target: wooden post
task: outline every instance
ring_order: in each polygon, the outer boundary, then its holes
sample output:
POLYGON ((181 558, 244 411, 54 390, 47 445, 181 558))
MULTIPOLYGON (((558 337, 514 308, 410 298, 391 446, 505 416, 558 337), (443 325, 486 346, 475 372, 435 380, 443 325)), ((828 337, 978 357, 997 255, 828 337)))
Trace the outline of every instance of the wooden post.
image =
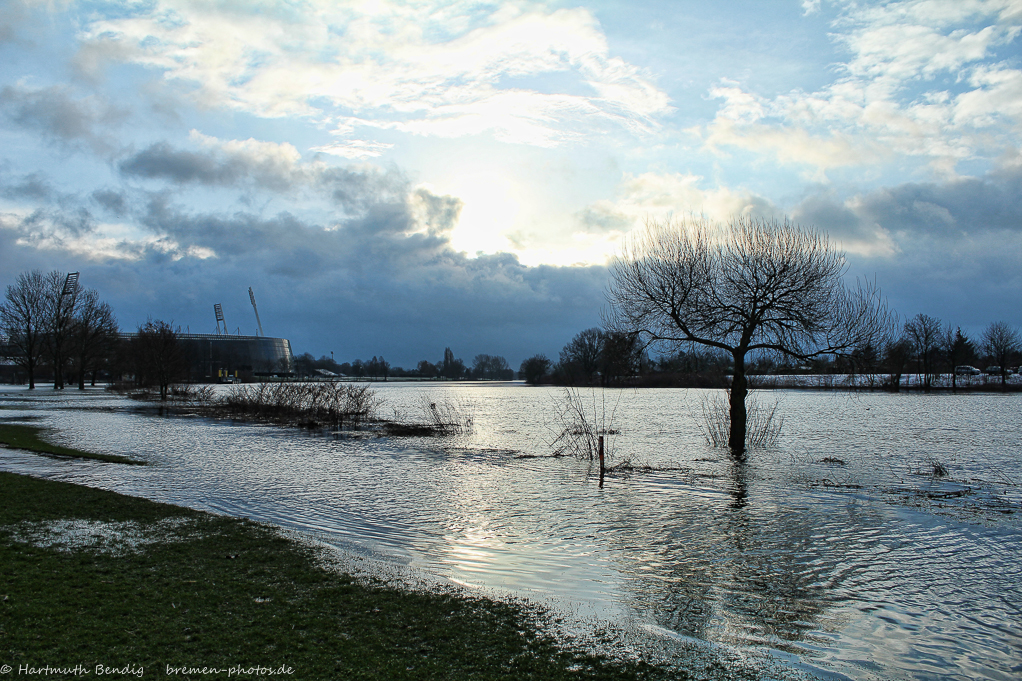
POLYGON ((600 469, 600 486, 602 487, 604 476, 605 470, 604 447, 604 436, 600 435, 598 438, 598 449, 600 469))

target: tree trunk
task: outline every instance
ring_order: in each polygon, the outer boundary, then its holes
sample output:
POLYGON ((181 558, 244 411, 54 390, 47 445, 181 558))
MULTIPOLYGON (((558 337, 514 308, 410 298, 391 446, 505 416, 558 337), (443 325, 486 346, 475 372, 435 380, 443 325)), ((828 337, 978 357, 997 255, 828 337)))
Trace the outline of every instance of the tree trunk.
POLYGON ((58 355, 54 355, 54 388, 55 390, 64 388, 64 363, 63 358, 58 355))
POLYGON ((733 455, 738 458, 744 458, 746 440, 747 418, 746 398, 748 393, 745 371, 745 355, 734 354, 734 373, 730 393, 730 416, 729 447, 733 455))

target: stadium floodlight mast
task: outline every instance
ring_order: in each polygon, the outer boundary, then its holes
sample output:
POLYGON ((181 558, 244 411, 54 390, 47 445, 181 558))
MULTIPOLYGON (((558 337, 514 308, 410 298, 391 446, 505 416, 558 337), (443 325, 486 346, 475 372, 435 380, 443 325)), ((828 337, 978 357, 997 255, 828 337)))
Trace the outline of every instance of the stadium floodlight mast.
POLYGON ((265 336, 261 323, 252 286, 248 290, 250 298, 255 314, 260 337, 261 336, 265 336))
POLYGON ((72 272, 67 275, 61 294, 61 300, 66 296, 74 296, 77 291, 78 282, 80 273, 78 272, 72 272))
POLYGON ((226 323, 224 317, 221 304, 217 302, 214 306, 214 310, 216 318, 217 324, 217 335, 221 335, 221 323, 223 326, 223 335, 226 335, 227 331, 226 323))

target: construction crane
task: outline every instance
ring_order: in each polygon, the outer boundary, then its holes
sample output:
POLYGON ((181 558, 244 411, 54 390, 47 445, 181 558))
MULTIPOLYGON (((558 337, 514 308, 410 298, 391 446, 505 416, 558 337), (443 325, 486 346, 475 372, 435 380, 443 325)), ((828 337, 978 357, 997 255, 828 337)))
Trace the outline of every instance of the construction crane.
POLYGON ((221 304, 217 302, 214 307, 217 323, 217 335, 221 335, 221 322, 223 325, 223 335, 226 335, 227 331, 226 323, 224 317, 221 304))
POLYGON ((255 314, 259 331, 259 335, 265 337, 265 334, 262 328, 254 295, 253 289, 250 286, 248 290, 250 298, 255 314))

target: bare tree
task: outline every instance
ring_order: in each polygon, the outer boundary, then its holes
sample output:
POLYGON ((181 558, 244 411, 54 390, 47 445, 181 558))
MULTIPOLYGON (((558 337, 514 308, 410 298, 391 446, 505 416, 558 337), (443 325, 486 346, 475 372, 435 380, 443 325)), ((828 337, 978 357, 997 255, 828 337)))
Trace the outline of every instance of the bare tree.
POLYGON ((962 332, 961 327, 953 327, 949 324, 945 329, 941 339, 942 349, 951 369, 952 385, 953 392, 957 390, 957 366, 966 364, 971 361, 975 354, 975 350, 972 341, 962 332))
POLYGON ((915 356, 920 365, 924 390, 928 392, 931 388, 935 374, 935 364, 937 360, 942 339, 941 321, 924 314, 918 314, 904 324, 904 334, 911 342, 915 356))
POLYGON ((417 369, 419 375, 425 378, 435 378, 438 374, 437 366, 427 360, 421 360, 418 362, 417 369))
POLYGON ((107 303, 100 301, 96 289, 87 289, 80 294, 77 312, 73 320, 71 358, 78 375, 78 386, 81 391, 85 389, 85 378, 88 372, 95 374, 99 362, 111 353, 117 340, 118 327, 111 308, 107 303))
POLYGON ((473 359, 472 372, 473 377, 477 379, 498 380, 509 380, 513 377, 513 373, 506 359, 502 356, 493 356, 486 354, 479 354, 473 359))
POLYGON ((903 336, 891 340, 884 346, 884 364, 889 374, 889 378, 886 387, 893 392, 900 392, 902 376, 906 371, 911 359, 913 351, 912 342, 907 338, 903 336))
POLYGON ((524 380, 531 385, 537 385, 549 371, 551 367, 551 362, 544 354, 538 354, 523 361, 520 366, 519 373, 524 380))
POLYGON ((131 351, 134 362, 137 382, 142 386, 158 385, 161 400, 167 400, 170 385, 181 378, 186 370, 182 348, 178 341, 179 329, 175 329, 172 324, 161 320, 150 319, 140 325, 132 341, 131 351))
POLYGON ((1002 386, 1006 389, 1006 379, 1008 371, 1008 364, 1012 355, 1019 350, 1022 345, 1022 339, 1018 330, 1013 328, 1004 322, 995 322, 990 324, 984 332, 982 337, 983 347, 986 353, 999 368, 1002 386))
POLYGON ((601 382, 603 386, 609 386, 618 379, 635 375, 643 359, 644 350, 638 338, 638 334, 616 330, 605 331, 598 359, 598 365, 601 375, 601 382))
POLYGON ((560 363, 565 370, 573 374, 581 374, 587 384, 591 383, 599 367, 605 339, 605 335, 601 329, 594 327, 582 331, 575 335, 562 349, 559 356, 560 363))
POLYGON ((646 341, 673 344, 693 342, 728 352, 734 360, 730 397, 729 447, 737 457, 745 452, 747 417, 746 355, 751 351, 767 350, 803 360, 823 355, 844 353, 868 343, 880 347, 889 327, 889 315, 876 287, 869 284, 848 290, 841 281, 846 267, 843 255, 834 248, 825 235, 792 223, 742 218, 720 225, 707 222, 648 221, 644 231, 629 241, 611 265, 612 282, 607 295, 614 309, 612 322, 618 329, 640 333, 646 341))
POLYGON ((44 306, 45 332, 43 336, 44 355, 52 364, 54 375, 54 389, 64 389, 64 375, 72 350, 71 345, 75 318, 78 311, 80 288, 78 284, 78 272, 66 273, 54 270, 44 276, 45 295, 43 300, 44 306))
POLYGON ((441 377, 456 381, 464 376, 466 368, 462 359, 453 357, 455 356, 449 347, 444 350, 444 358, 436 364, 441 377))
POLYGON ((4 303, 0 307, 0 322, 9 343, 16 351, 12 358, 17 364, 26 369, 30 389, 35 389, 35 373, 43 354, 43 335, 45 331, 45 282, 42 273, 36 270, 19 275, 15 283, 7 287, 4 303))

